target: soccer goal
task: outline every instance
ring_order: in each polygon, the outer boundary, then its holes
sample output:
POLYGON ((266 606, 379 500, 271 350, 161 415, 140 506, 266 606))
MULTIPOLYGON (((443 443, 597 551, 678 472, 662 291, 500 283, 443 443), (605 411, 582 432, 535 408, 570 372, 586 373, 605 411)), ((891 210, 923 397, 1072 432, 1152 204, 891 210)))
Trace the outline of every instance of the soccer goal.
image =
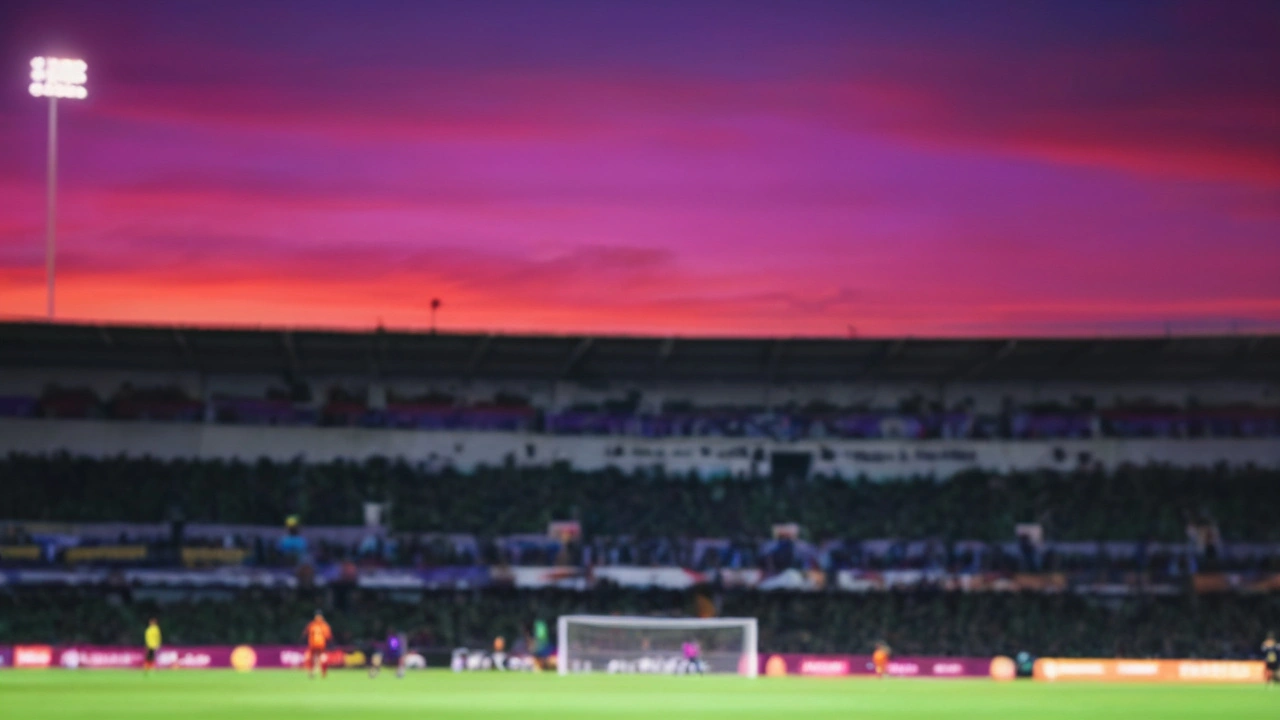
POLYGON ((757 620, 752 618, 674 619, 666 618, 573 615, 560 617, 558 623, 557 665, 559 674, 598 672, 606 673, 687 674, 702 672, 710 674, 738 674, 755 678, 758 673, 757 641, 758 637, 757 620))

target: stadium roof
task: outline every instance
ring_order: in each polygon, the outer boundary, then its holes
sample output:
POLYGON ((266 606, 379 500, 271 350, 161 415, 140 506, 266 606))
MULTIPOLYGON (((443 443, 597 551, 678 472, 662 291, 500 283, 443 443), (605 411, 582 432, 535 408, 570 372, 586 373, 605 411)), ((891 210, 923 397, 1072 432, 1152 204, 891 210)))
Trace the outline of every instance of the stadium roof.
POLYGON ((43 367, 278 374, 297 376, 459 377, 529 379, 797 382, 905 381, 944 382, 974 380, 1190 381, 1199 379, 1280 380, 1280 335, 1241 335, 1206 337, 1156 337, 1125 339, 709 339, 607 336, 555 336, 374 331, 364 332, 27 323, 0 323, 0 367, 43 367))

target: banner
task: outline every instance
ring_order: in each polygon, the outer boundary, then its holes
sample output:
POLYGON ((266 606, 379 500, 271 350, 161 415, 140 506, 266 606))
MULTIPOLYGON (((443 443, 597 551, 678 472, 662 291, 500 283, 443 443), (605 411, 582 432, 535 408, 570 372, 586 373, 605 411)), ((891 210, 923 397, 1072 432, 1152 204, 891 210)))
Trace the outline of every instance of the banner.
POLYGON ((18 645, 13 648, 12 668, 46 668, 51 666, 53 655, 53 647, 45 645, 18 645))
POLYGON ((516 653, 494 652, 463 648, 453 650, 449 665, 454 672, 479 671, 518 671, 527 672, 536 670, 536 662, 535 657, 526 653, 516 653))
POLYGON ((817 591, 825 588, 826 574, 819 570, 801 570, 793 568, 770 574, 758 569, 750 568, 746 569, 721 569, 714 573, 724 588, 737 588, 767 590, 817 591))
POLYGON ((1202 594, 1232 592, 1257 593, 1280 592, 1280 574, 1236 573, 1200 573, 1193 576, 1193 587, 1195 592, 1202 594))
POLYGON ((1035 662, 1033 673, 1036 680, 1059 681, 1195 683, 1260 683, 1265 681, 1265 665, 1259 661, 1172 660, 1077 659, 1042 658, 1035 662))
POLYGON ((874 571, 845 569, 836 573, 835 584, 838 589, 851 592, 876 592, 900 589, 914 589, 924 585, 946 591, 977 592, 1035 592, 1050 593, 1063 592, 1073 587, 1068 576, 1062 573, 1003 573, 991 572, 969 573, 952 573, 941 570, 914 569, 874 571))
MULTIPOLYGON (((888 676, 896 677, 962 678, 993 677, 1004 679, 1012 676, 1013 664, 1006 658, 901 657, 892 659, 888 666, 888 676)), ((794 675, 820 677, 870 676, 875 674, 871 655, 814 655, 792 654, 760 654, 760 673, 764 676, 781 676, 794 675)))
POLYGON ((603 582, 610 582, 624 587, 678 589, 688 589, 708 582, 710 578, 699 572, 675 566, 652 567, 634 566, 600 566, 590 569, 573 566, 547 566, 535 567, 518 566, 492 569, 493 582, 508 583, 518 588, 552 588, 584 590, 603 582))
POLYGON ((601 566, 594 569, 593 574, 597 582, 608 581, 624 587, 677 589, 685 589, 709 582, 708 578, 699 572, 678 567, 601 566))
MULTIPOLYGON (((157 653, 157 666, 162 669, 233 669, 244 671, 263 669, 302 668, 306 651, 300 646, 257 645, 236 646, 186 646, 164 647, 157 653)), ((70 646, 24 645, 11 648, 0 647, 0 667, 83 669, 142 669, 146 653, 141 647, 80 645, 70 646)), ((326 662, 330 668, 352 668, 366 666, 367 659, 362 651, 338 648, 327 652, 326 662)), ((418 654, 412 654, 417 660, 415 667, 425 667, 418 654)))
POLYGON ((470 589, 487 587, 491 582, 489 568, 481 566, 442 566, 420 570, 404 569, 361 569, 357 577, 358 587, 370 589, 470 589))
POLYGON ((906 570, 866 571, 845 569, 838 572, 836 578, 836 587, 841 590, 857 592, 882 591, 901 588, 913 588, 923 584, 942 586, 950 576, 943 570, 930 571, 914 569, 906 570))
POLYGON ((292 588, 297 586, 297 570, 285 568, 257 568, 232 566, 197 570, 135 569, 122 571, 124 579, 131 584, 145 586, 216 587, 283 587, 292 588))
POLYGON ((534 567, 522 566, 494 568, 491 575, 494 582, 512 585, 517 588, 553 588, 577 590, 586 590, 590 585, 586 569, 572 566, 548 566, 534 567))
POLYGON ((91 562, 138 562, 146 559, 148 553, 146 545, 110 545, 106 546, 72 547, 67 549, 64 554, 65 563, 71 564, 91 562))
POLYGON ((259 587, 297 587, 296 570, 240 567, 222 567, 214 569, 126 569, 114 571, 99 569, 65 570, 43 569, 18 569, 0 570, 0 585, 51 585, 84 586, 100 585, 112 579, 122 579, 131 585, 145 587, 232 587, 236 588, 259 587))
POLYGON ((41 558, 41 548, 36 545, 0 545, 0 561, 11 562, 38 562, 41 558))
POLYGON ((90 669, 129 668, 142 667, 145 654, 143 650, 136 648, 100 647, 86 646, 82 647, 73 647, 57 650, 55 656, 55 665, 67 669, 85 668, 90 669))
MULTIPOLYGON (((718 580, 724 588, 815 592, 825 590, 830 582, 838 591, 863 593, 928 588, 948 592, 1070 592, 1087 595, 1176 595, 1185 589, 1172 582, 1153 582, 1134 572, 1100 583, 1093 573, 953 573, 941 570, 910 569, 881 571, 844 569, 830 575, 818 570, 787 569, 773 574, 754 568, 701 571, 675 566, 650 567, 644 566, 445 566, 421 569, 403 568, 362 568, 344 576, 342 566, 335 564, 315 567, 312 582, 318 586, 354 582, 361 588, 387 590, 477 589, 496 584, 532 589, 554 588, 584 591, 604 582, 635 588, 687 589, 718 580)), ((298 568, 231 566, 172 568, 94 568, 13 567, 0 569, 0 586, 35 586, 46 585, 91 586, 122 581, 134 587, 230 588, 297 588, 298 568)), ((1257 593, 1280 592, 1280 574, 1228 573, 1199 574, 1191 578, 1196 593, 1257 593)))
POLYGON ((181 558, 184 565, 188 567, 238 565, 243 564, 249 555, 248 550, 237 548, 197 547, 182 547, 181 552, 181 558))

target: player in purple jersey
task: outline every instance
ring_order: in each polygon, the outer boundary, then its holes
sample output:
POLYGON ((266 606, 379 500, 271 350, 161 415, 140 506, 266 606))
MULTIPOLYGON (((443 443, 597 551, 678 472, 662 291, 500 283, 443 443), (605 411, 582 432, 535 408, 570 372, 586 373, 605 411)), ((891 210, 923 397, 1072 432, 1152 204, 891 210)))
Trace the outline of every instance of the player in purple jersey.
POLYGON ((405 658, 406 642, 403 634, 392 631, 388 636, 383 649, 375 651, 371 660, 369 672, 370 678, 377 677, 384 663, 396 666, 396 678, 403 678, 405 674, 405 658))

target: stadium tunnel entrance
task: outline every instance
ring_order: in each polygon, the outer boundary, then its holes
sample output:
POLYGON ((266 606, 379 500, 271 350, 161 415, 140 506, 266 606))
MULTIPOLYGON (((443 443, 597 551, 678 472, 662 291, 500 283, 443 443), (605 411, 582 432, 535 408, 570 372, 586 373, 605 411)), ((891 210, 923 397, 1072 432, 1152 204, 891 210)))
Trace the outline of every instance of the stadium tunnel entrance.
POLYGON ((789 478, 808 479, 813 463, 813 456, 811 452, 782 451, 771 452, 770 475, 771 479, 777 481, 784 481, 789 478))

